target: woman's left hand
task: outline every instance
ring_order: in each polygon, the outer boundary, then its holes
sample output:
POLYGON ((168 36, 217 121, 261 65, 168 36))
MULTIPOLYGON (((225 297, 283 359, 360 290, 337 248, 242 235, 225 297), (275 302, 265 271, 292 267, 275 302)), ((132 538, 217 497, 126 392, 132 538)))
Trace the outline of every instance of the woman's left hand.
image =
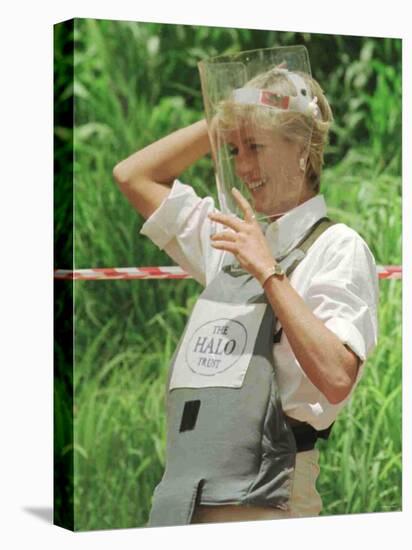
POLYGON ((233 188, 232 191, 235 199, 242 211, 244 216, 244 220, 228 215, 220 213, 212 213, 208 215, 210 219, 224 225, 234 231, 224 231, 216 233, 211 237, 213 247, 230 252, 235 255, 241 267, 246 270, 260 282, 262 277, 267 270, 275 264, 275 261, 259 225, 255 218, 252 208, 249 203, 237 189, 233 188))

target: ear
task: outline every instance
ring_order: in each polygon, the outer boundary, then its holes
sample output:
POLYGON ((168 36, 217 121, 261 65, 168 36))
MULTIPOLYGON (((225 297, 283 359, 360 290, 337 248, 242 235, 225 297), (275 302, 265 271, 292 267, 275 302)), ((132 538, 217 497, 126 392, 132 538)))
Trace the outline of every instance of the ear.
POLYGON ((306 168, 308 161, 309 157, 310 145, 308 144, 299 144, 297 149, 298 157, 298 163, 301 170, 301 167, 303 163, 306 168))

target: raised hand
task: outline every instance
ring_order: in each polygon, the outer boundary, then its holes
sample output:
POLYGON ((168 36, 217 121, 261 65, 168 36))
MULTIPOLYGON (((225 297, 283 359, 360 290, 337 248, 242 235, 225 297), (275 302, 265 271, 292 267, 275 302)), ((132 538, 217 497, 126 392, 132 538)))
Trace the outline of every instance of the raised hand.
POLYGON ((233 188, 232 192, 236 201, 243 213, 244 218, 243 220, 235 216, 219 213, 213 213, 209 214, 209 218, 231 229, 233 231, 222 231, 214 234, 211 238, 213 247, 219 249, 227 251, 234 254, 241 267, 247 271, 262 283, 262 278, 271 266, 276 264, 265 237, 256 219, 252 208, 247 200, 237 189, 233 188))

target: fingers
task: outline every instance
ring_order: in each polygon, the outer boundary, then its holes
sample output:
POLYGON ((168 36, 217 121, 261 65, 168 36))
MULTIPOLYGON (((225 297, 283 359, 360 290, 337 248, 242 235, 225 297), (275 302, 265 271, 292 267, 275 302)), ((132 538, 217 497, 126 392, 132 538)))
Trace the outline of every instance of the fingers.
POLYGON ((221 212, 215 212, 208 215, 210 219, 219 223, 227 226, 235 231, 241 231, 242 225, 244 222, 238 218, 230 215, 219 213, 221 212))
POLYGON ((227 226, 237 232, 242 231, 245 227, 243 222, 254 223, 256 218, 253 210, 246 198, 235 188, 233 188, 232 193, 237 203, 243 212, 244 220, 242 220, 232 215, 223 214, 219 212, 213 212, 208 215, 210 219, 217 222, 227 226))
POLYGON ((254 212, 252 208, 247 200, 236 188, 232 188, 232 193, 236 201, 240 207, 242 211, 244 216, 244 220, 248 222, 252 222, 255 218, 254 212))
POLYGON ((228 241, 235 242, 237 234, 235 232, 231 231, 225 231, 223 232, 216 233, 211 236, 212 241, 213 240, 220 241, 220 240, 224 241, 228 241))
POLYGON ((211 243, 211 246, 218 249, 227 251, 231 253, 236 256, 237 252, 238 252, 237 245, 234 243, 227 241, 215 241, 211 243))

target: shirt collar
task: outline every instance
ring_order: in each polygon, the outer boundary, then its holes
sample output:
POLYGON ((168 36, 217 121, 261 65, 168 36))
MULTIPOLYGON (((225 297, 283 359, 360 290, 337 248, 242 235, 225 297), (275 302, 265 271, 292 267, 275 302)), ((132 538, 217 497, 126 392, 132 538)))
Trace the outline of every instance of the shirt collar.
POLYGON ((304 235, 310 228, 310 227, 327 214, 327 208, 323 195, 319 194, 291 210, 277 220, 268 225, 266 229, 265 235, 273 254, 275 258, 279 258, 286 254, 304 235))

